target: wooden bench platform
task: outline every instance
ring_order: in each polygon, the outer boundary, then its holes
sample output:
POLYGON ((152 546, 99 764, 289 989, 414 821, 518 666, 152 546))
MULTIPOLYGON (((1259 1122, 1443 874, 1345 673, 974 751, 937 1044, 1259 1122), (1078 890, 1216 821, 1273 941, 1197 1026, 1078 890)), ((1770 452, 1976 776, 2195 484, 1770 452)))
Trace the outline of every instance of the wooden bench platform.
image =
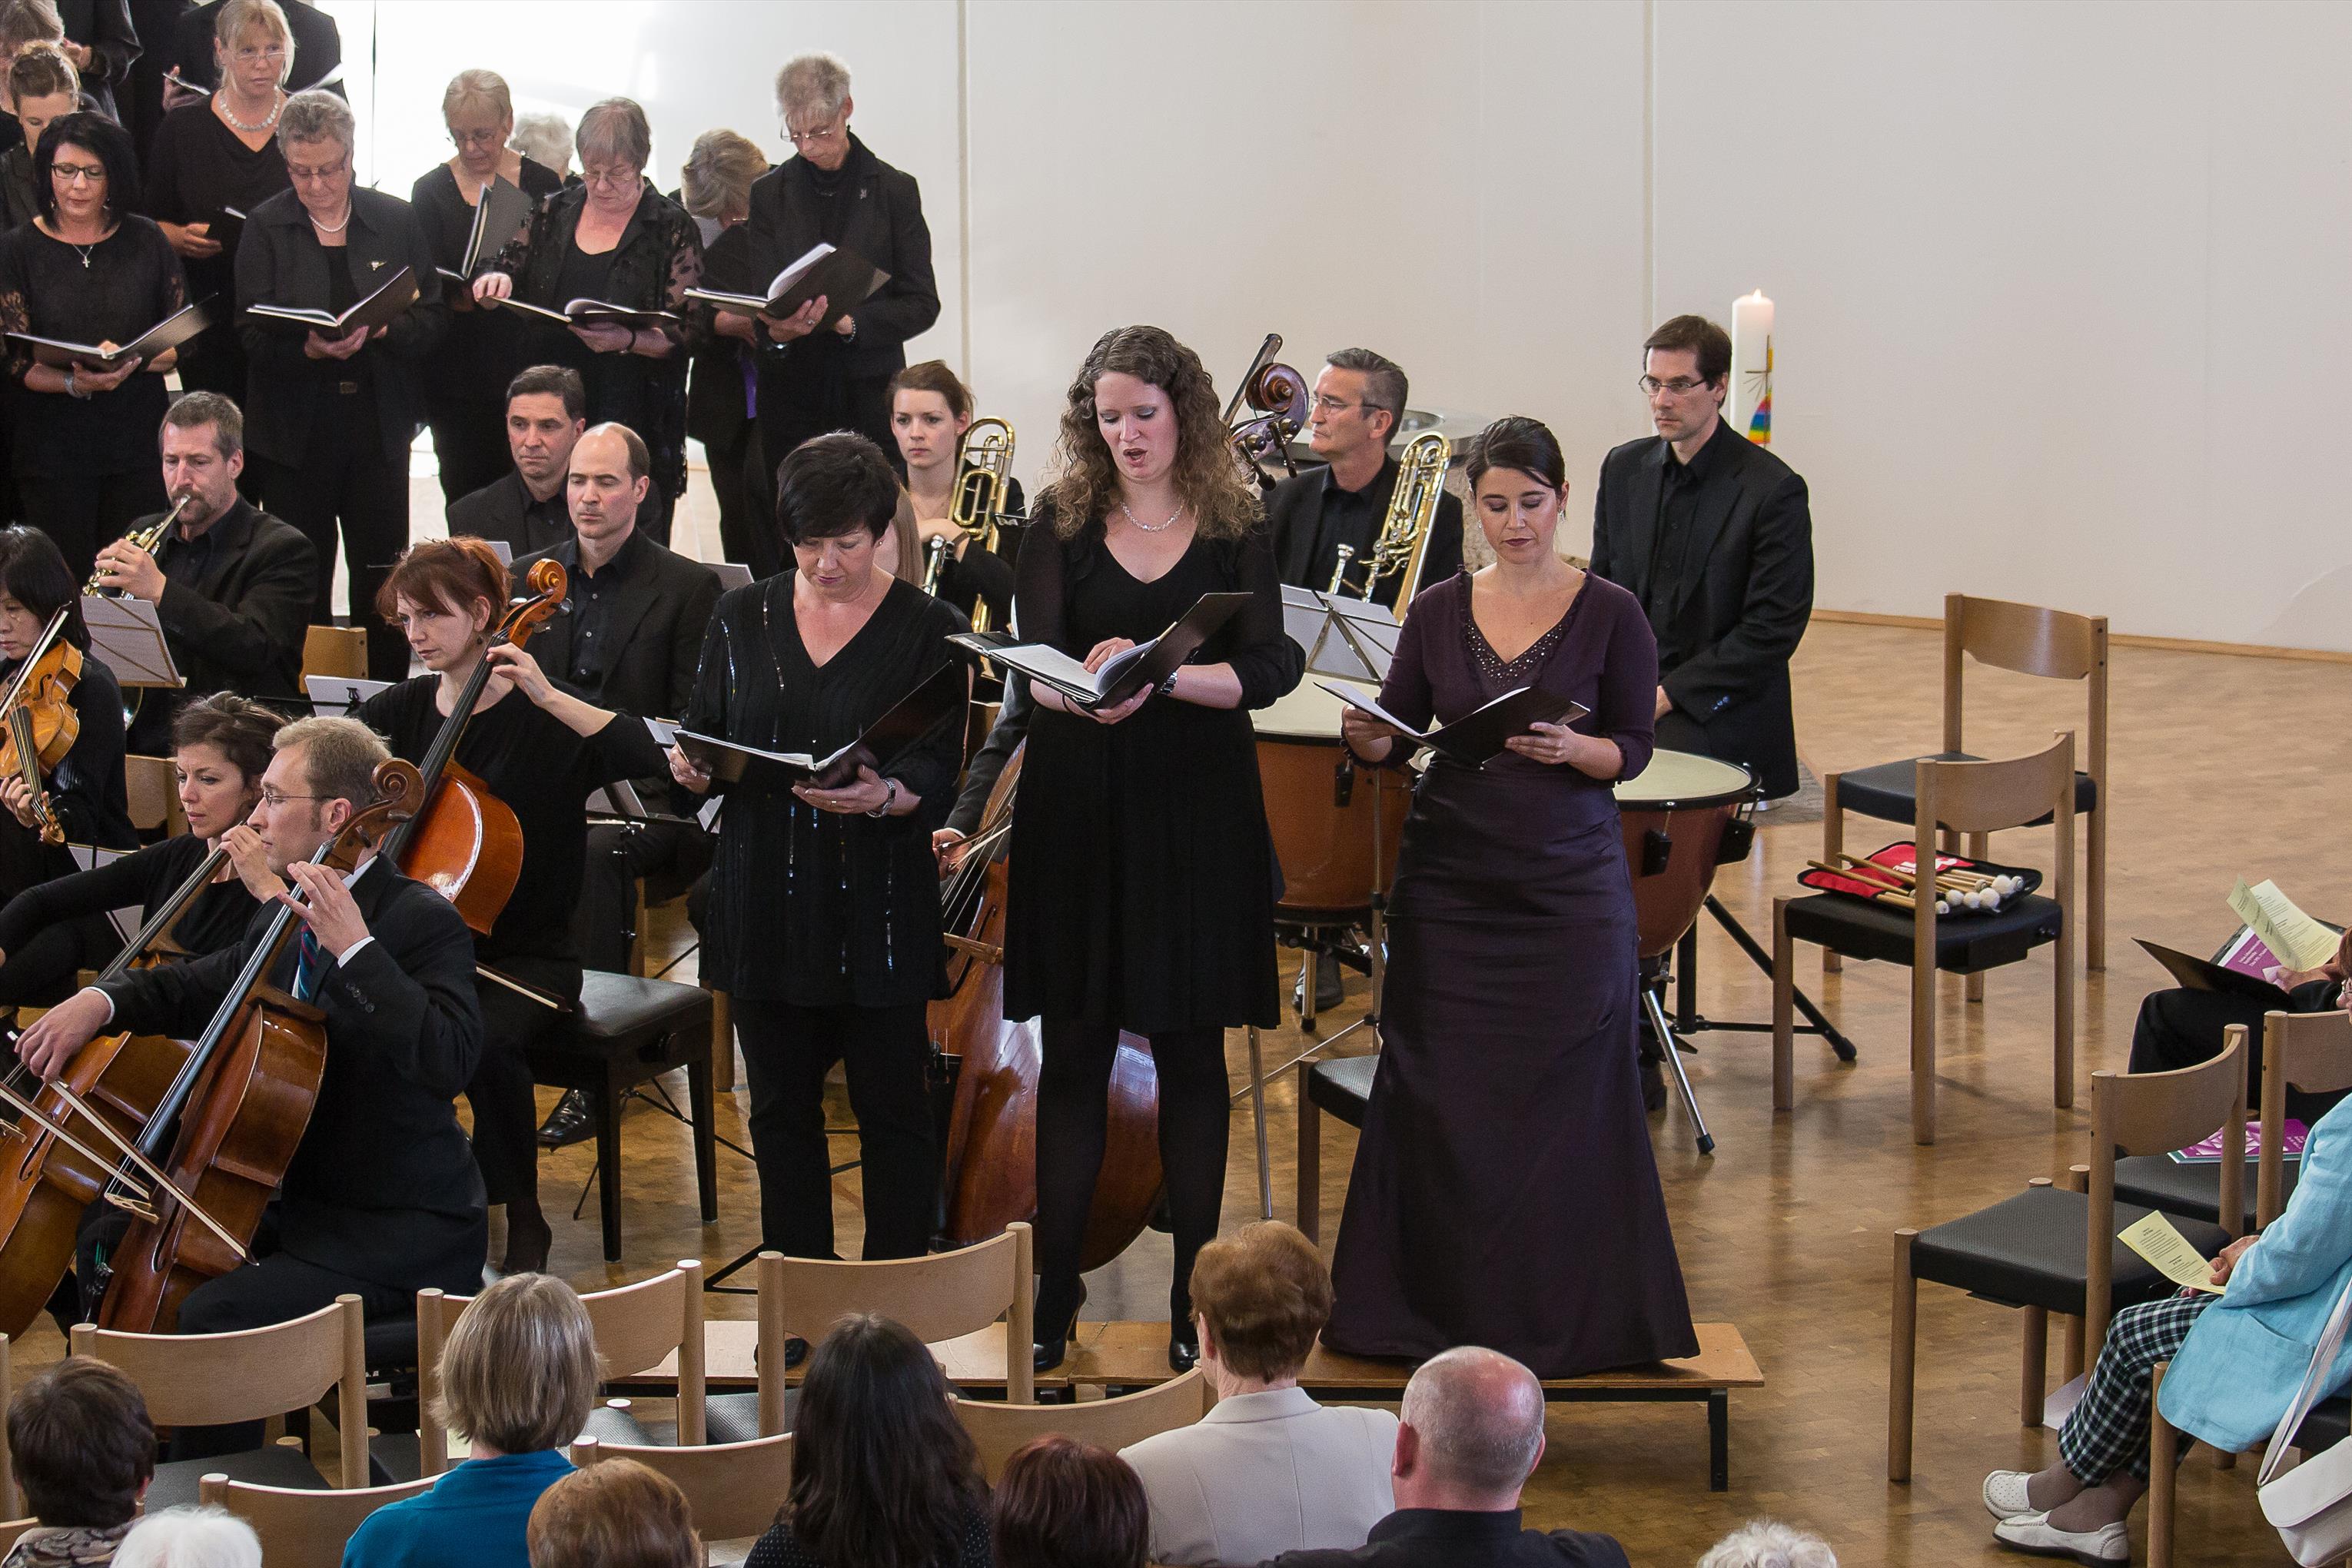
MULTIPOLYGON (((1694 1357, 1542 1383, 1547 1401, 1608 1403, 1706 1403, 1708 1419, 1710 1489, 1722 1492, 1728 1487, 1728 1396, 1731 1389, 1762 1387, 1765 1377, 1735 1324, 1696 1323, 1700 1352, 1694 1357)), ((1157 1322, 1082 1323, 1077 1343, 1061 1367, 1035 1378, 1038 1394, 1074 1397, 1076 1389, 1129 1390, 1163 1382, 1174 1375, 1166 1360, 1168 1325, 1157 1322)), ((1413 1363, 1342 1356, 1318 1346, 1302 1370, 1299 1384, 1319 1400, 1388 1403, 1401 1399, 1413 1363)), ((1002 1328, 989 1330, 932 1346, 949 1380, 969 1394, 1003 1398, 1006 1381, 1002 1328)), ((711 1392, 754 1387, 757 1325, 730 1319, 707 1324, 706 1380, 711 1392)), ((675 1358, 614 1387, 615 1392, 658 1398, 676 1395, 675 1358)), ((787 1381, 798 1383, 800 1368, 787 1381)))

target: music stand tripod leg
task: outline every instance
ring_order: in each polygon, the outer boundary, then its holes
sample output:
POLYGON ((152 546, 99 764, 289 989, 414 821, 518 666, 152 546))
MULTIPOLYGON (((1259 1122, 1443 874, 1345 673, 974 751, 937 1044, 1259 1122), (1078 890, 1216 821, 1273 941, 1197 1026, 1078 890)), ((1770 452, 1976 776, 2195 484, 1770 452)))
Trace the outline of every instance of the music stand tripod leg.
MULTIPOLYGON (((1755 964, 1768 976, 1775 972, 1769 954, 1714 895, 1709 894, 1703 904, 1755 964)), ((1841 1060, 1852 1063, 1858 1056, 1853 1043, 1829 1021, 1815 1004, 1799 988, 1792 987, 1792 1002, 1819 1035, 1830 1043, 1841 1060)), ((1714 1025, 1710 1027, 1760 1027, 1757 1026, 1714 1025)))
POLYGON ((1645 984, 1639 986, 1641 1000, 1655 1035, 1658 1047, 1672 1072, 1681 1098, 1695 1127, 1697 1151, 1701 1153, 1711 1155, 1716 1146, 1680 1058, 1682 1054, 1657 992, 1645 984))

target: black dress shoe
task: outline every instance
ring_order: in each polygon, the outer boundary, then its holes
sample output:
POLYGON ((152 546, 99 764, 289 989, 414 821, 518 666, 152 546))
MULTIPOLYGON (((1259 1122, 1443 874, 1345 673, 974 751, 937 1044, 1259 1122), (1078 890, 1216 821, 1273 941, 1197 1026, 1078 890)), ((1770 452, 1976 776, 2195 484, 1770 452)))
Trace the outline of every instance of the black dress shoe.
POLYGON ((558 1149, 588 1141, 595 1135, 595 1125, 590 1100, 584 1091, 574 1089, 565 1092, 537 1131, 537 1141, 542 1148, 558 1149))
POLYGON ((1192 1370, 1198 1363, 1200 1352, 1196 1330, 1171 1333, 1169 1351, 1169 1361, 1172 1369, 1180 1373, 1192 1370))
POLYGON ((1315 965, 1317 975, 1315 1006, 1318 1013, 1328 1012, 1337 1009, 1344 999, 1344 967, 1337 958, 1325 957, 1315 965))
POLYGON ((1069 1346, 1075 1343, 1079 1311, 1085 1304, 1087 1294, 1085 1284, 1080 1280, 1076 1301, 1055 1332, 1055 1326, 1041 1318, 1033 1321, 1033 1332, 1037 1335, 1033 1343, 1033 1370, 1041 1373, 1056 1369, 1066 1359, 1069 1346))
POLYGON ((1654 1113, 1664 1110, 1666 1105, 1667 1090, 1661 1065, 1657 1059, 1645 1057, 1640 1064, 1640 1085, 1645 1112, 1654 1113))

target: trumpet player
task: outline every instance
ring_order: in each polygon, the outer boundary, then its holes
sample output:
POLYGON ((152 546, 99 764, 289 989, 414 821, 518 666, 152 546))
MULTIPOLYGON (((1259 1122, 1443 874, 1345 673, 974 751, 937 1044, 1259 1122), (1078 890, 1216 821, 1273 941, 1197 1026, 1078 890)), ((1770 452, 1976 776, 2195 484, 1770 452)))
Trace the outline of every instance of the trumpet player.
MULTIPOLYGON (((1277 565, 1284 584, 1364 597, 1364 559, 1381 528, 1399 474, 1399 462, 1388 452, 1405 409, 1409 380, 1400 365, 1370 349, 1348 348, 1329 355, 1317 379, 1307 425, 1310 450, 1328 466, 1281 482, 1266 504, 1277 565)), ((1463 555, 1463 512, 1459 498, 1446 492, 1437 505, 1416 591, 1447 580, 1460 570, 1463 555)), ((1402 578, 1391 575, 1374 584, 1370 597, 1393 609, 1402 578)))
MULTIPOLYGON (((891 429, 906 469, 907 485, 927 587, 971 616, 984 604, 990 622, 1000 628, 1009 623, 1019 527, 1001 528, 992 550, 951 521, 961 439, 974 420, 971 393, 942 361, 930 361, 902 368, 890 381, 891 429), (929 569, 935 553, 940 563, 935 575, 929 569)), ((1018 517, 1024 510, 1020 483, 1008 478, 1002 506, 1003 512, 1018 517)))
POLYGON ((169 755, 172 720, 184 702, 219 690, 258 699, 297 698, 315 569, 315 546, 297 527, 255 509, 236 488, 244 468, 244 421, 236 404, 216 392, 184 395, 165 411, 158 437, 163 489, 176 510, 138 518, 130 534, 98 552, 94 589, 153 604, 174 662, 188 682, 183 689, 148 689, 130 729, 129 750, 139 754, 169 755))

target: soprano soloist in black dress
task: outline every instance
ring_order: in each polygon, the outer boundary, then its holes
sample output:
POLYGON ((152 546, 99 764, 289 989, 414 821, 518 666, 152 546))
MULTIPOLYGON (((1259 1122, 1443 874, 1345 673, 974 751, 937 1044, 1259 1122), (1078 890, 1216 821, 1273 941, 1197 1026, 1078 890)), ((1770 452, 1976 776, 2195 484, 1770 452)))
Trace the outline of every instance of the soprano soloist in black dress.
MULTIPOLYGON (((1508 753, 1476 770, 1437 759, 1423 778, 1405 827, 1391 907, 1381 1055, 1333 1263, 1336 1303, 1324 1342, 1349 1353, 1420 1359, 1461 1343, 1500 1349, 1547 1379, 1697 1352, 1637 1083, 1635 911, 1611 781, 1508 753)), ((1423 593, 1410 610, 1380 701, 1408 724, 1450 721, 1522 685, 1561 692, 1593 710, 1574 728, 1615 742, 1630 777, 1651 757, 1656 647, 1638 603, 1625 589, 1590 574, 1562 619, 1517 659, 1503 662, 1476 629, 1466 573, 1423 593)))

